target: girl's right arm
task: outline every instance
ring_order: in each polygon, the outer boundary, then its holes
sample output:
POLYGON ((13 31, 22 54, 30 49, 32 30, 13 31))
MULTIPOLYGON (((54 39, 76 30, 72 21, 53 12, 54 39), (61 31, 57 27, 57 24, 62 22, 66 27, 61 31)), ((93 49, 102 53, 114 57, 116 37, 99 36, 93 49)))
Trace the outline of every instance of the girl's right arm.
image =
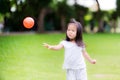
POLYGON ((43 46, 49 49, 54 50, 59 50, 63 48, 63 45, 62 44, 54 45, 50 45, 46 43, 43 43, 43 46))

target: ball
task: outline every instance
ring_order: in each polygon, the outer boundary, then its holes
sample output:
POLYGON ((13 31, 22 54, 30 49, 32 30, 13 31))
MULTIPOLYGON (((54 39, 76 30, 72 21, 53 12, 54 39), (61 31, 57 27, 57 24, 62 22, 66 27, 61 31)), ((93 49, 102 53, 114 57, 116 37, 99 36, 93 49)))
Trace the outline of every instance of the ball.
POLYGON ((34 25, 34 19, 31 17, 26 17, 25 19, 24 17, 23 23, 24 27, 28 29, 32 28, 34 25))

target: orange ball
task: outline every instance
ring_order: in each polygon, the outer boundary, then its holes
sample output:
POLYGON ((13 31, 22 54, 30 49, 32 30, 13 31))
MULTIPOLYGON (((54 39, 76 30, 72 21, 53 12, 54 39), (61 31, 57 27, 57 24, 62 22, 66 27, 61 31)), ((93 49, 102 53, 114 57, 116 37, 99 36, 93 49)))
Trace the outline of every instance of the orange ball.
POLYGON ((34 19, 30 17, 27 17, 23 20, 23 24, 25 28, 29 29, 33 27, 34 25, 34 19))

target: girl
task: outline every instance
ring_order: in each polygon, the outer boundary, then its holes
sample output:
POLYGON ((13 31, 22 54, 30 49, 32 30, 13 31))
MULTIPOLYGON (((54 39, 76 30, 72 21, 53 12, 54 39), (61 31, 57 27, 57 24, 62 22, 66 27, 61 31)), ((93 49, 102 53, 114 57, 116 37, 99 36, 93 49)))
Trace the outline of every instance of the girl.
POLYGON ((61 50, 59 49, 64 48, 65 50, 64 61, 63 68, 66 69, 67 80, 87 80, 86 66, 83 56, 91 63, 94 64, 96 63, 96 60, 95 60, 90 57, 85 49, 85 46, 83 42, 82 31, 82 25, 78 22, 73 19, 72 19, 68 25, 67 31, 66 34, 66 39, 62 41, 57 45, 50 45, 46 43, 44 43, 44 46, 49 49, 54 50, 61 50))

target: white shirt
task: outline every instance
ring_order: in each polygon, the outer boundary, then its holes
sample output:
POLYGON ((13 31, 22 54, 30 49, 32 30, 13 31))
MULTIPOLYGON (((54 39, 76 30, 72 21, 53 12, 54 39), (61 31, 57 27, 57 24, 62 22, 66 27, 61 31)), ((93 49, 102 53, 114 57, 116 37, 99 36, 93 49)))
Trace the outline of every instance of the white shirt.
POLYGON ((79 69, 87 67, 86 66, 83 55, 82 54, 82 50, 83 48, 76 45, 78 44, 67 41, 63 40, 65 41, 62 41, 59 43, 63 45, 65 50, 64 59, 63 69, 79 69))

